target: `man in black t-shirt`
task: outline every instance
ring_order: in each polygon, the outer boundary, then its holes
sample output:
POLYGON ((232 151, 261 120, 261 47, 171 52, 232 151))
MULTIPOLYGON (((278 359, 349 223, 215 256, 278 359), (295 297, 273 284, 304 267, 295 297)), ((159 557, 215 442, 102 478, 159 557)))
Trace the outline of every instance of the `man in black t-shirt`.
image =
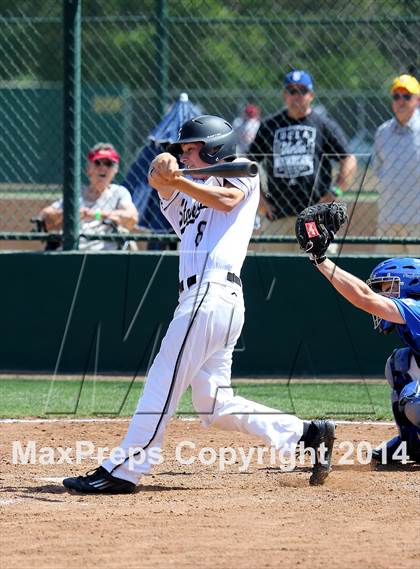
MULTIPOLYGON (((295 216, 308 205, 322 201, 331 201, 339 198, 349 186, 353 178, 357 165, 355 157, 349 152, 348 143, 342 130, 332 118, 314 111, 311 107, 314 96, 311 76, 305 71, 294 70, 286 74, 284 82, 284 100, 287 108, 264 120, 249 151, 250 158, 264 162, 267 176, 267 189, 261 200, 261 208, 268 220, 272 221, 290 216, 295 216), (339 170, 336 180, 332 184, 332 160, 339 161, 339 170)), ((288 229, 280 233, 289 233, 288 229)))

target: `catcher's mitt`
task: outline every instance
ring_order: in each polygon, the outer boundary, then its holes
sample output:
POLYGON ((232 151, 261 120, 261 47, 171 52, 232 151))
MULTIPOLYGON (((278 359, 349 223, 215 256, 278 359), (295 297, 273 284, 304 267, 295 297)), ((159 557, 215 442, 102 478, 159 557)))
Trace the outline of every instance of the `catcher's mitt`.
POLYGON ((347 212, 345 204, 332 202, 333 203, 320 203, 309 207, 302 211, 297 218, 295 228, 296 237, 302 250, 309 254, 311 261, 315 264, 319 264, 325 260, 325 253, 329 245, 334 240, 335 234, 347 220, 347 212))

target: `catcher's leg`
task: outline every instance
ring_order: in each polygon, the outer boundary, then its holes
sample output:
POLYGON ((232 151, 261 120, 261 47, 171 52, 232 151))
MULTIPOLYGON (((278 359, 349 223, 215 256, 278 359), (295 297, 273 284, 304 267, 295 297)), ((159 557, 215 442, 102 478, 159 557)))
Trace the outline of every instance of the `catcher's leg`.
POLYGON ((407 452, 410 458, 420 464, 420 385, 418 381, 412 381, 403 388, 400 394, 398 402, 398 410, 404 415, 405 419, 404 423, 401 427, 402 438, 407 442, 407 452))
POLYGON ((391 439, 385 444, 373 450, 372 457, 376 462, 386 464, 394 462, 400 462, 404 455, 420 463, 420 389, 419 385, 420 371, 415 359, 409 348, 401 348, 394 351, 387 361, 385 369, 385 375, 391 387, 391 404, 395 422, 398 428, 399 435, 391 439), (402 452, 401 444, 406 445, 406 453, 402 452))

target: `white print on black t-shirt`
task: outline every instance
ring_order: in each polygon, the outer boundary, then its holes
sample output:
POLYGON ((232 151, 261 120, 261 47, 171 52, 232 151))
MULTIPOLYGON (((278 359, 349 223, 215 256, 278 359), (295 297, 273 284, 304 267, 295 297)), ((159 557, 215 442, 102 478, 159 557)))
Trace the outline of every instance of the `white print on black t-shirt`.
POLYGON ((308 176, 314 174, 314 164, 316 129, 314 126, 301 125, 291 125, 286 127, 282 127, 276 130, 274 134, 273 147, 273 177, 294 178, 301 176, 308 176))

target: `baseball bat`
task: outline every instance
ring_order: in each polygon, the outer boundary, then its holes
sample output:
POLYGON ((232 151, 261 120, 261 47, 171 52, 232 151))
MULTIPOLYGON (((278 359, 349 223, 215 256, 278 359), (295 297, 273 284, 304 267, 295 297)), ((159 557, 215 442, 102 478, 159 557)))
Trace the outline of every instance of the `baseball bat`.
POLYGON ((182 175, 205 174, 210 174, 214 176, 226 178, 247 177, 255 177, 258 173, 258 164, 255 162, 229 162, 227 163, 221 163, 201 168, 185 169, 181 169, 182 175))

